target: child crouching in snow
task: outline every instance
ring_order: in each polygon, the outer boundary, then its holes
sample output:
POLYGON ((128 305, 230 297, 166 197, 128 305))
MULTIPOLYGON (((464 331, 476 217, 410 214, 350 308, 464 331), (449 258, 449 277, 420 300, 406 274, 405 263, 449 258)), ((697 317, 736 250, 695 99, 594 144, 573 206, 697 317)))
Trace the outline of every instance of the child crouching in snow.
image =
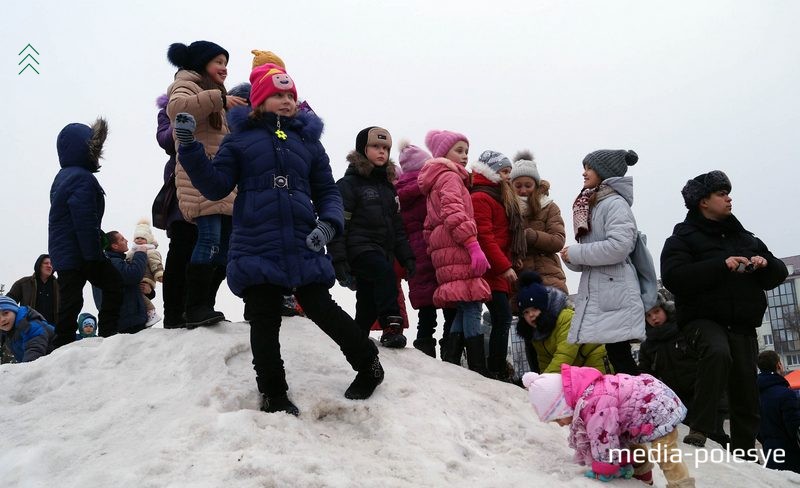
POLYGON ((668 481, 667 488, 687 488, 695 486, 677 446, 677 426, 686 415, 686 408, 674 392, 663 383, 650 375, 631 376, 624 374, 604 375, 594 368, 571 366, 563 363, 560 374, 552 373, 547 374, 527 373, 523 376, 523 385, 529 390, 529 398, 541 421, 546 422, 554 421, 563 426, 570 425, 569 444, 575 451, 575 459, 580 465, 592 466, 585 476, 605 481, 621 477, 628 478, 633 477, 652 485, 652 463, 646 458, 643 443, 650 442, 653 450, 659 451, 656 460, 668 481))

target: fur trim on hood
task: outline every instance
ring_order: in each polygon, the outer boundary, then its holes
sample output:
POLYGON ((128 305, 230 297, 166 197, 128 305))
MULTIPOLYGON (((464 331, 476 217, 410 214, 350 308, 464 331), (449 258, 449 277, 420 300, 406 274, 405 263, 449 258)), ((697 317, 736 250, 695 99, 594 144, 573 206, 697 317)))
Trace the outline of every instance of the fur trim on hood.
POLYGON ((100 169, 99 160, 102 156, 103 146, 108 134, 108 125, 105 119, 99 117, 91 127, 91 136, 88 142, 88 154, 90 161, 94 164, 96 168, 100 169))
MULTIPOLYGON (((251 107, 247 106, 240 106, 230 109, 227 114, 229 126, 232 134, 266 126, 274 130, 276 123, 277 115, 269 113, 264 114, 261 118, 253 120, 248 116, 252 111, 251 107)), ((288 124, 288 127, 300 133, 301 137, 305 140, 314 141, 319 141, 324 129, 324 123, 315 113, 308 111, 302 110, 292 117, 281 116, 281 124, 288 124)))
MULTIPOLYGON (((359 175, 366 177, 369 177, 375 167, 365 156, 354 150, 348 154, 346 159, 359 175)), ((398 176, 397 165, 390 157, 385 164, 387 179, 390 182, 394 182, 398 176)))
POLYGON ((474 161, 468 165, 467 169, 473 173, 477 173, 483 176, 494 183, 499 183, 502 179, 500 175, 489 167, 487 164, 480 161, 474 161))

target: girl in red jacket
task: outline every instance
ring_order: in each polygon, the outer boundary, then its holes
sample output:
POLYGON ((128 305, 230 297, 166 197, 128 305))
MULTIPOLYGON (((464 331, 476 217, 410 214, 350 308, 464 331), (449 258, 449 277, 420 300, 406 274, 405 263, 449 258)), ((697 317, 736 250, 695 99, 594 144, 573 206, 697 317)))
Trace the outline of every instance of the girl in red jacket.
POLYGON ((433 157, 425 163, 420 171, 418 182, 422 193, 426 195, 427 211, 423 234, 435 270, 438 285, 434 293, 434 304, 438 307, 454 307, 457 312, 444 346, 444 360, 456 364, 460 364, 463 349, 467 344, 467 360, 469 369, 484 373, 483 337, 480 332, 482 302, 489 300, 491 296, 490 288, 482 277, 490 265, 477 240, 478 233, 468 189, 470 178, 465 166, 467 162, 469 145, 466 137, 458 133, 433 130, 426 135, 426 143, 433 157))
MULTIPOLYGON (((492 328, 489 341, 488 370, 490 376, 502 381, 509 381, 507 364, 508 335, 512 317, 509 299, 509 295, 517 278, 513 263, 521 260, 525 252, 524 235, 520 210, 514 193, 508 181, 512 166, 511 161, 501 153, 488 150, 482 153, 477 161, 471 164, 473 182, 471 196, 478 233, 477 239, 490 264, 490 268, 483 276, 490 286, 491 292, 491 301, 487 304, 491 317, 492 328)), ((480 350, 482 351, 483 341, 481 335, 480 350)))

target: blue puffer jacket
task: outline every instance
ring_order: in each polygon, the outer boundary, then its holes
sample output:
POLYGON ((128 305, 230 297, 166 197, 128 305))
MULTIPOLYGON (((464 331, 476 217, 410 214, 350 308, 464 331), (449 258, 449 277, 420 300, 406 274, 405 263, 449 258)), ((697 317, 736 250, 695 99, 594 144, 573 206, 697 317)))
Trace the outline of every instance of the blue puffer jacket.
POLYGON ((241 298, 249 286, 268 283, 291 289, 313 283, 320 283, 329 287, 333 285, 335 277, 330 259, 323 251, 313 252, 306 245, 306 237, 316 226, 317 218, 333 224, 338 235, 343 229, 343 208, 341 196, 333 178, 328 156, 319 140, 323 126, 322 121, 311 112, 299 112, 295 117, 282 117, 269 113, 254 121, 248 118, 249 107, 234 108, 228 116, 233 131, 224 139, 211 165, 200 142, 179 146, 179 157, 193 184, 207 199, 214 200, 224 199, 235 187, 239 189, 234 203, 233 227, 228 256, 227 277, 229 288, 241 298), (287 139, 278 138, 276 134, 278 120, 287 139))
POLYGON ((800 415, 800 401, 794 391, 789 388, 789 384, 782 375, 771 373, 760 373, 757 379, 760 392, 759 396, 761 420, 758 438, 767 454, 766 467, 771 469, 788 470, 800 473, 800 415), (784 455, 777 462, 774 453, 769 452, 782 449, 784 455))
POLYGON ((123 295, 118 324, 118 331, 126 333, 134 333, 143 329, 147 319, 147 313, 143 295, 139 287, 147 267, 147 255, 143 252, 135 252, 130 262, 125 261, 125 254, 106 250, 106 255, 122 277, 123 287, 123 295))
POLYGON ((29 362, 49 354, 53 349, 52 343, 55 333, 54 327, 48 323, 41 314, 26 306, 20 306, 16 316, 14 327, 8 333, 2 332, 4 341, 12 352, 17 362, 29 362))
POLYGON ((57 141, 57 148, 61 169, 54 179, 50 192, 49 235, 48 249, 52 260, 53 268, 57 271, 80 269, 84 261, 95 261, 103 258, 101 246, 101 223, 104 211, 104 191, 93 174, 100 167, 90 154, 90 147, 94 130, 85 124, 72 123, 66 126, 59 135, 57 141))

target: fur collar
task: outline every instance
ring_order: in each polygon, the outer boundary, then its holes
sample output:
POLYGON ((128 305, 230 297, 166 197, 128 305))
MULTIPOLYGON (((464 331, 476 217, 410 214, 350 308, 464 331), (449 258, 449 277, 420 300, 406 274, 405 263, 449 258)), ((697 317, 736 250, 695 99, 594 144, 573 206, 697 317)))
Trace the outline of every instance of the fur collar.
MULTIPOLYGON (((251 107, 242 106, 232 108, 227 115, 229 126, 232 133, 236 133, 243 132, 259 128, 265 128, 272 132, 276 129, 278 116, 275 114, 267 113, 257 120, 250 119, 249 115, 252 111, 251 107)), ((282 127, 287 127, 299 133, 304 140, 319 141, 324 128, 324 123, 317 115, 312 112, 300 109, 294 117, 280 117, 282 127)))
POLYGON ((502 179, 500 175, 496 172, 491 169, 488 165, 480 161, 476 161, 469 164, 468 170, 474 173, 477 173, 483 176, 487 179, 494 183, 499 183, 502 179))
MULTIPOLYGON (((347 169, 349 174, 352 167, 353 171, 359 175, 365 177, 369 177, 375 167, 366 157, 357 151, 353 150, 348 154, 346 159, 350 164, 350 168, 347 169)), ((397 167, 394 161, 390 157, 385 164, 387 180, 393 183, 397 178, 397 167)))

